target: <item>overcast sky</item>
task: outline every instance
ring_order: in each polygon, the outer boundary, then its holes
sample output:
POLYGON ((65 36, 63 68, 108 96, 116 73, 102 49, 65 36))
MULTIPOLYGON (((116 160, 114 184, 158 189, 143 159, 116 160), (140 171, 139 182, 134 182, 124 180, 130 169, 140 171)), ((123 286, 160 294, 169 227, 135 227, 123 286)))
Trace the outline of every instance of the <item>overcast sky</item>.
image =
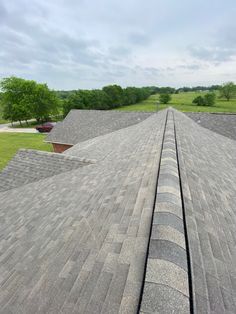
POLYGON ((60 89, 99 88, 108 84, 118 83, 122 86, 168 85, 176 87, 186 85, 209 85, 232 80, 236 82, 236 0, 98 0, 0 0, 0 78, 13 75, 48 83, 49 88, 60 89))

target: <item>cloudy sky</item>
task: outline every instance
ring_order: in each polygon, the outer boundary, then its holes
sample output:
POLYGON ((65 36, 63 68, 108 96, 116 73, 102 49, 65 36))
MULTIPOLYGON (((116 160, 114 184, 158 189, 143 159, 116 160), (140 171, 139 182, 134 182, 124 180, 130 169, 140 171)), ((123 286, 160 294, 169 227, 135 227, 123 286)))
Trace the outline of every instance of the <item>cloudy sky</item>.
POLYGON ((0 78, 13 75, 48 83, 50 88, 59 89, 98 88, 108 84, 116 83, 123 86, 168 85, 176 87, 186 85, 209 85, 232 80, 236 82, 236 4, 234 0, 87 0, 0 0, 0 78))

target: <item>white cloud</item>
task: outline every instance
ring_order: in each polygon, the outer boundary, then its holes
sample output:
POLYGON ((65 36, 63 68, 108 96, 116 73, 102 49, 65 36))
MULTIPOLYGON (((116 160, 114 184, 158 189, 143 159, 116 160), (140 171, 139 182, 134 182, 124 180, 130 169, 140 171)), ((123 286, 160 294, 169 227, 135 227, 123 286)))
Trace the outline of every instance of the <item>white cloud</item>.
POLYGON ((29 2, 25 0, 2 0, 0 4, 0 36, 1 40, 0 53, 0 76, 16 75, 48 83, 50 87, 58 89, 91 88, 101 87, 106 84, 117 83, 123 86, 130 85, 171 85, 175 86, 204 83, 209 84, 224 81, 226 68, 232 78, 236 73, 235 60, 236 48, 234 15, 235 17, 234 0, 226 0, 224 4, 219 0, 214 0, 214 6, 210 0, 179 1, 167 0, 152 0, 148 1, 134 0, 127 0, 125 3, 117 0, 96 0, 89 2, 82 0, 75 1, 55 0, 50 1, 42 0, 33 0, 29 2))

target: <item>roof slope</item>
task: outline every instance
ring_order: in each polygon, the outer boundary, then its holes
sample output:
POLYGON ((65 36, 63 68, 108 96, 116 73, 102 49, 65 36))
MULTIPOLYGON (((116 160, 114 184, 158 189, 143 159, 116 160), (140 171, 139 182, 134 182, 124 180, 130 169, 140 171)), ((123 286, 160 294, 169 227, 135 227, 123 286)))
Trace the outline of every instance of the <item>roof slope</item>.
POLYGON ((110 134, 114 144, 112 152, 96 163, 68 172, 1 193, 0 229, 1 241, 0 261, 2 270, 0 279, 1 291, 0 305, 3 312, 24 313, 119 313, 135 313, 138 307, 143 278, 150 227, 155 196, 156 183, 166 112, 166 110, 150 117, 142 122, 126 129, 123 137, 119 136, 121 144, 117 145, 116 132, 110 134))
POLYGON ((3 191, 22 186, 23 185, 62 173, 87 165, 94 161, 67 156, 60 154, 46 152, 34 150, 24 149, 20 149, 17 153, 4 169, 0 173, 0 191, 3 191))
POLYGON ((175 119, 179 158, 185 210, 186 215, 187 229, 192 267, 192 274, 194 305, 196 313, 236 313, 236 209, 235 205, 236 197, 236 142, 199 126, 190 119, 178 112, 175 112, 175 119))
POLYGON ((236 140, 236 114, 226 114, 228 113, 222 114, 215 113, 191 112, 187 112, 189 113, 184 113, 200 125, 215 132, 230 138, 236 140))
POLYGON ((56 143, 68 144, 73 145, 101 135, 105 134, 133 125, 142 121, 154 113, 150 112, 132 112, 111 110, 107 111, 97 110, 71 110, 64 120, 56 125, 46 138, 46 141, 56 143))

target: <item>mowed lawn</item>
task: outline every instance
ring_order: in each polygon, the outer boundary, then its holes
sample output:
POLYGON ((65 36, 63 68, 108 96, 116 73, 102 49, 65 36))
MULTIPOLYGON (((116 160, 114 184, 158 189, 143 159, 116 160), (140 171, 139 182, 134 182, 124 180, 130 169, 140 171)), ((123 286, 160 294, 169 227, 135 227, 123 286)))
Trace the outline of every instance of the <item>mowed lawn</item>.
MULTIPOLYGON (((205 92, 183 92, 181 93, 172 95, 172 100, 166 105, 158 105, 158 110, 163 109, 171 106, 181 111, 186 112, 236 112, 236 99, 228 101, 220 99, 217 97, 215 106, 210 107, 206 106, 199 106, 192 104, 193 99, 200 95, 204 96, 205 92)), ((157 111, 157 103, 160 95, 156 94, 151 96, 146 100, 136 104, 128 106, 121 107, 116 110, 137 111, 157 111)))
POLYGON ((44 142, 45 136, 46 135, 39 134, 17 133, 0 133, 0 170, 2 170, 11 158, 15 155, 18 150, 22 148, 33 149, 44 151, 52 151, 52 146, 49 144, 44 142))

